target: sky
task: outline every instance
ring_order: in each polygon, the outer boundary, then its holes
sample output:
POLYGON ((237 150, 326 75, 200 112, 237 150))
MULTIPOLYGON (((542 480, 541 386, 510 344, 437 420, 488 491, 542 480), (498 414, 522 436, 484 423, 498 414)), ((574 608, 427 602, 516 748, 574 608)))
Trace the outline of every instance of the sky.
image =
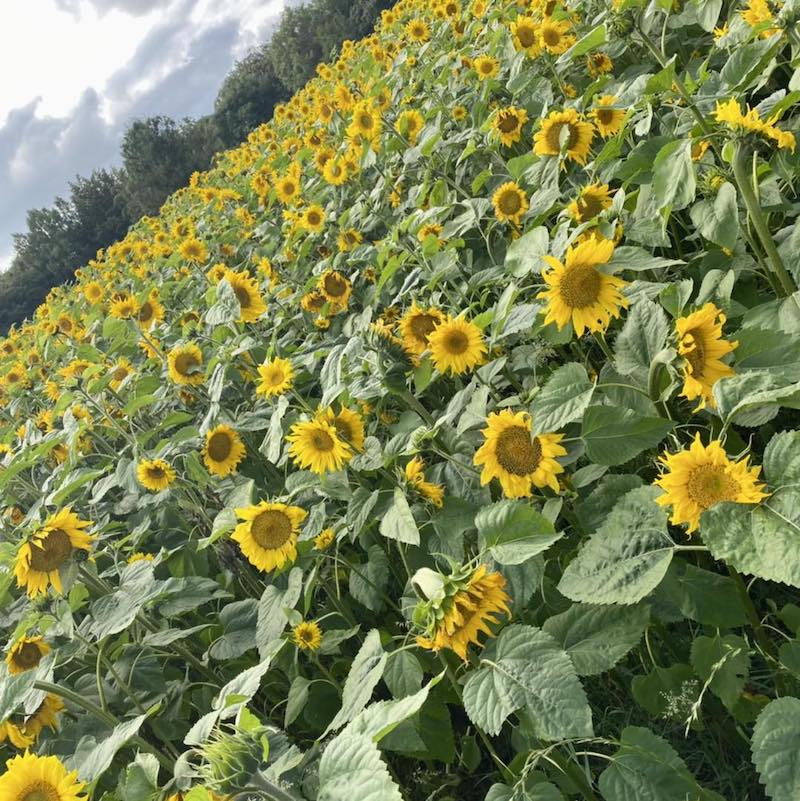
POLYGON ((134 118, 163 114, 177 119, 200 116, 212 112, 215 95, 232 65, 252 47, 266 41, 287 0, 4 0, 0 8, 0 271, 7 267, 13 256, 12 233, 24 231, 26 210, 51 205, 57 195, 69 195, 68 183, 77 175, 89 175, 93 169, 118 165, 121 137, 134 118))

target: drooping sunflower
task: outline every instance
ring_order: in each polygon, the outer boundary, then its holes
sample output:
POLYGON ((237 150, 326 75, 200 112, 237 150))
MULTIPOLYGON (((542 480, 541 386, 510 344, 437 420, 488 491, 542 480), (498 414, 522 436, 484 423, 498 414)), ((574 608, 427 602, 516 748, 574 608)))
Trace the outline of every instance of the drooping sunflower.
POLYGON ((356 229, 351 228, 341 230, 337 237, 337 247, 342 253, 351 251, 363 242, 363 235, 356 229))
POLYGON ((612 203, 610 188, 607 184, 595 183, 583 188, 577 197, 567 206, 567 211, 572 218, 580 223, 588 222, 610 207, 612 203))
POLYGON ((10 648, 5 659, 10 674, 19 674, 37 667, 43 656, 50 652, 50 648, 41 636, 34 637, 22 637, 10 648))
POLYGON ((533 17, 520 15, 510 24, 510 28, 516 50, 525 52, 529 57, 534 58, 540 54, 541 50, 541 46, 539 36, 539 24, 533 17))
POLYGON ((298 222, 301 228, 312 233, 317 233, 323 230, 325 219, 325 213, 322 207, 317 204, 310 204, 302 213, 298 222))
POLYGON ((496 58, 486 55, 481 55, 474 60, 474 68, 480 80, 485 80, 496 77, 499 73, 500 63, 496 58))
POLYGON ((348 278, 337 271, 328 269, 320 277, 318 283, 318 289, 326 299, 328 301, 337 308, 342 309, 347 307, 352 289, 352 285, 348 278))
POLYGON ((419 604, 414 614, 415 620, 424 623, 425 633, 415 639, 421 648, 437 651, 445 648, 454 651, 462 660, 467 661, 467 650, 471 644, 482 646, 478 635, 496 636, 489 625, 499 623, 499 615, 511 616, 510 598, 505 590, 506 580, 499 572, 488 572, 485 565, 480 565, 476 569, 449 576, 439 576, 434 585, 440 589, 442 596, 419 604))
POLYGON ((314 419, 315 420, 297 422, 292 426, 286 440, 290 444, 289 454, 300 469, 309 469, 318 474, 342 469, 350 460, 352 453, 351 447, 341 440, 334 425, 324 420, 314 419))
POLYGON ((670 522, 676 525, 687 524, 687 533, 691 534, 699 528, 701 513, 718 503, 724 501, 756 505, 770 494, 763 491, 764 485, 759 482, 760 466, 750 466, 749 457, 736 462, 729 459, 719 440, 715 440, 705 447, 702 443, 698 432, 689 448, 673 454, 667 454, 659 459, 668 470, 653 482, 664 490, 664 494, 655 499, 659 505, 672 507, 670 522))
POLYGON ((600 272, 596 266, 609 262, 614 250, 614 243, 610 240, 592 238, 568 248, 564 264, 551 256, 544 257, 551 269, 542 273, 542 277, 550 287, 536 296, 548 300, 545 323, 555 322, 560 331, 571 321, 577 335, 582 336, 585 330, 596 332, 605 332, 612 318, 619 317, 621 307, 627 308, 629 302, 621 293, 621 289, 628 284, 623 279, 600 272))
POLYGON ((20 726, 20 732, 35 743, 45 728, 55 732, 58 728, 58 716, 65 708, 64 704, 60 697, 49 692, 37 708, 20 726))
POLYGON ((21 750, 29 748, 34 743, 34 739, 25 735, 18 726, 11 720, 0 722, 0 746, 8 739, 13 747, 21 750))
POLYGON ((522 218, 529 209, 529 203, 527 195, 515 182, 506 182, 497 188, 493 194, 492 199, 496 218, 502 222, 509 222, 518 226, 522 218))
POLYGON ((256 394, 268 397, 283 394, 291 388, 294 376, 293 368, 291 362, 287 359, 276 357, 270 361, 258 367, 258 372, 261 380, 256 389, 256 394))
POLYGON ((411 355, 420 355, 429 348, 429 336, 445 318, 444 314, 438 309, 434 307, 423 309, 414 302, 411 307, 398 322, 404 350, 411 355))
POLYGON ((534 136, 534 151, 536 155, 545 156, 560 156, 563 147, 566 152, 567 157, 582 165, 586 163, 589 153, 594 133, 594 128, 592 124, 581 118, 580 114, 574 109, 570 108, 563 111, 553 111, 543 120, 541 128, 534 136))
POLYGON ((554 54, 561 54, 565 52, 575 43, 575 36, 571 32, 571 28, 570 23, 566 20, 555 20, 546 17, 542 21, 539 27, 538 33, 540 46, 548 52, 554 54))
POLYGON ((207 469, 213 475, 224 477, 236 471, 238 465, 245 456, 246 449, 238 433, 228 425, 221 424, 207 432, 205 444, 203 450, 203 459, 207 469))
POLYGON ((300 524, 306 519, 307 512, 299 507, 263 501, 258 504, 234 510, 242 522, 236 526, 231 538, 238 543, 245 557, 258 569, 267 572, 281 568, 288 562, 293 562, 297 555, 296 545, 298 538, 300 524))
POLYGON ((434 330, 428 338, 433 364, 442 373, 448 372, 459 375, 471 370, 483 362, 486 352, 486 347, 481 329, 472 322, 462 317, 453 317, 448 315, 434 330))
POLYGON ((626 113, 623 109, 614 107, 618 100, 615 95, 602 95, 597 101, 595 108, 590 112, 598 131, 603 138, 607 138, 617 134, 621 127, 626 113))
POLYGON ((509 498, 529 497, 532 493, 532 487, 550 487, 558 493, 559 489, 557 476, 563 472, 563 468, 555 458, 566 455, 567 451, 560 443, 563 438, 563 434, 547 433, 533 436, 530 416, 524 412, 512 412, 509 408, 488 415, 486 428, 482 430, 485 441, 474 455, 474 464, 482 467, 480 481, 483 486, 496 477, 500 482, 504 495, 509 498))
POLYGON ((519 107, 511 106, 499 110, 496 114, 493 121, 493 127, 503 145, 508 147, 521 140, 522 130, 528 119, 527 113, 525 109, 519 107))
POLYGON ((89 551, 94 537, 86 533, 85 529, 91 526, 91 522, 82 520, 72 512, 71 507, 67 507, 48 517, 43 526, 21 545, 16 555, 15 572, 18 587, 25 587, 29 597, 34 597, 46 593, 50 583, 59 594, 63 590, 59 571, 69 560, 75 550, 89 551))
POLYGON ((84 783, 78 780, 77 771, 68 772, 57 756, 40 756, 27 752, 9 759, 6 764, 6 772, 0 776, 0 797, 5 801, 86 801, 87 797, 83 792, 84 783))
POLYGON ((337 415, 333 409, 329 408, 319 411, 316 417, 334 426, 339 438, 354 450, 359 452, 363 450, 365 435, 364 421, 359 413, 343 406, 337 415))
POLYGON ((335 539, 335 534, 334 529, 329 527, 320 532, 314 539, 314 550, 325 550, 335 539))
POLYGON ((154 492, 159 492, 167 488, 172 484, 176 477, 176 472, 172 466, 163 459, 158 458, 156 459, 140 461, 137 466, 137 480, 147 489, 154 492))
POLYGON ((683 388, 681 395, 689 400, 699 399, 698 411, 708 405, 715 409, 716 403, 713 394, 713 386, 719 379, 734 375, 733 369, 721 361, 723 357, 732 352, 739 344, 722 338, 722 329, 727 317, 710 301, 697 311, 675 321, 678 338, 678 353, 685 359, 683 388))
POLYGON ((405 465, 405 477, 407 482, 426 498, 432 502, 436 507, 443 507, 444 491, 444 486, 428 482, 425 478, 424 472, 425 464, 422 458, 415 457, 405 465))
POLYGON ((322 637, 322 632, 320 627, 317 622, 313 621, 303 621, 292 628, 292 640, 297 647, 301 650, 315 651, 320 648, 322 637))
POLYGON ((168 370, 170 379, 177 384, 186 385, 197 385, 203 383, 204 378, 203 361, 203 354, 200 348, 191 342, 186 344, 177 346, 168 353, 168 370))
POLYGON ((224 275, 234 292, 240 306, 240 315, 237 321, 247 323, 254 322, 260 318, 266 310, 266 305, 259 289, 257 281, 246 271, 239 271, 227 270, 224 275))

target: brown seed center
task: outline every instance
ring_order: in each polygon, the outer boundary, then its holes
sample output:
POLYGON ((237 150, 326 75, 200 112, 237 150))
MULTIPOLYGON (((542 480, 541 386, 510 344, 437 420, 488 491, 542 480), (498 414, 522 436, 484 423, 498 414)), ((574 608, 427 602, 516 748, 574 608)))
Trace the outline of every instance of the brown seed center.
POLYGON ((410 330, 415 339, 423 344, 427 344, 429 335, 434 331, 439 322, 439 318, 431 314, 423 313, 413 316, 410 322, 410 330))
POLYGON ((19 801, 59 801, 61 796, 57 788, 45 781, 39 780, 23 789, 22 793, 19 797, 19 801))
POLYGON ((469 347, 469 339, 465 333, 459 330, 447 332, 443 340, 443 344, 446 351, 453 355, 460 355, 466 352, 469 347))
POLYGON ((46 533, 42 539, 37 542, 31 542, 31 549, 30 568, 39 572, 50 572, 58 569, 65 563, 73 551, 73 547, 68 534, 60 529, 55 529, 46 533))
POLYGON ((602 284, 601 274, 591 265, 577 264, 566 269, 561 279, 559 292, 564 304, 572 308, 584 308, 597 302, 602 284))
POLYGON ((740 485, 733 477, 728 474, 723 466, 706 464, 697 467, 690 473, 686 487, 689 497, 704 511, 718 502, 735 500, 740 490, 740 485))
POLYGON ((195 356, 189 353, 180 353, 175 360, 175 370, 181 375, 188 375, 200 366, 195 356))
POLYGON ((325 277, 324 282, 324 287, 327 294, 333 297, 340 297, 344 295, 347 289, 347 281, 337 274, 332 274, 325 277))
POLYGON ((502 193, 498 201, 498 205, 501 211, 507 215, 513 215, 519 212, 522 206, 521 198, 518 193, 512 190, 508 190, 502 193))
POLYGON ((542 451, 540 442, 535 436, 532 440, 529 429, 522 426, 512 426, 499 434, 495 450, 497 461, 507 472, 520 476, 530 475, 536 471, 542 459, 542 451))
POLYGON ((13 660, 16 665, 24 670, 28 670, 37 666, 41 659, 41 652, 37 645, 33 643, 26 642, 18 649, 14 652, 13 660))
POLYGON ((280 548, 290 539, 292 532, 292 525, 290 520, 284 512, 277 510, 267 510, 258 514, 251 523, 251 532, 253 537, 260 546, 268 551, 280 548))
POLYGON ((231 454, 233 443, 231 436, 225 432, 217 432, 210 437, 208 444, 207 450, 210 460, 217 462, 224 462, 231 454))
POLYGON ((567 122, 556 122, 548 131, 546 137, 546 142, 549 148, 556 151, 560 151, 561 147, 561 132, 566 127, 568 132, 567 143, 566 142, 567 150, 573 149, 578 142, 579 134, 579 130, 574 124, 567 122))
POLYGON ((682 345, 689 348, 683 355, 689 364, 691 375, 696 379, 701 380, 704 374, 706 350, 702 336, 698 335, 696 331, 690 331, 684 336, 682 345))
POLYGON ((234 286, 234 292, 241 308, 246 309, 252 305, 252 299, 247 288, 243 286, 234 286))
POLYGON ((536 29, 527 25, 518 27, 516 33, 519 40, 523 47, 527 49, 533 46, 536 41, 536 29))

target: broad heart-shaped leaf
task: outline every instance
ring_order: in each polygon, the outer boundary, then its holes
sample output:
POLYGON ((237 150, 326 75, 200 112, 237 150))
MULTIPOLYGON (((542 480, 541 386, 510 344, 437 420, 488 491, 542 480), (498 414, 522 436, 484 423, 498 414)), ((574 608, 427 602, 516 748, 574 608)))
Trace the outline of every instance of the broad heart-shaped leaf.
POLYGON ((609 765, 600 776, 599 787, 605 801, 716 801, 725 801, 720 796, 699 786, 681 758, 668 742, 645 728, 630 726, 623 730, 619 749, 614 755, 609 765))
POLYGON ((596 606, 585 604, 575 604, 565 612, 550 618, 543 624, 543 630, 552 635, 568 654, 579 676, 591 676, 609 670, 633 648, 639 643, 650 617, 649 607, 645 604, 630 607, 596 606))
POLYGON ((669 326, 664 310, 652 301, 644 298, 635 303, 629 312, 624 325, 614 344, 615 366, 620 375, 629 375, 639 372, 645 377, 653 359, 664 347, 669 330, 669 326))
POLYGON ((318 801, 352 801, 357 798, 361 801, 403 801, 399 789, 381 758, 378 748, 368 736, 361 734, 349 733, 345 731, 331 742, 324 751, 319 766, 319 784, 318 801))
POLYGON ((592 737, 591 713, 584 691, 569 657, 552 636, 538 628, 521 625, 513 625, 504 629, 496 640, 491 641, 481 656, 479 669, 470 673, 464 686, 463 699, 465 710, 473 723, 493 735, 497 735, 507 717, 516 710, 525 707, 538 737, 550 741, 573 737, 592 737))
POLYGON ((764 473, 772 488, 777 490, 786 485, 800 483, 800 431, 787 431, 772 437, 765 450, 762 462, 764 473))
POLYGON ((670 564, 674 551, 674 545, 667 533, 667 511, 654 502, 660 490, 650 485, 631 490, 619 500, 603 524, 566 568, 558 585, 559 591, 571 600, 597 604, 634 604, 650 593, 662 580, 670 564))
POLYGON ((564 797, 556 785, 546 781, 539 781, 527 787, 518 784, 513 787, 503 784, 493 784, 486 796, 485 801, 563 801, 564 797))
POLYGON ((747 644, 743 638, 732 634, 722 636, 718 633, 713 637, 699 636, 692 642, 691 655, 691 664, 697 675, 705 682, 709 682, 709 689, 720 698, 728 709, 732 709, 739 699, 749 674, 750 661, 747 644))
POLYGON ((800 404, 800 382, 787 383, 783 376, 770 372, 751 371, 720 380, 714 386, 714 395, 718 412, 725 422, 754 427, 767 422, 775 416, 782 405, 797 409, 800 404))
POLYGON ((757 506, 732 503, 719 503, 702 514, 700 528, 704 542, 715 559, 724 561, 741 572, 800 588, 800 488, 793 486, 780 490, 757 506))
POLYGON ((279 638, 288 623, 288 619, 284 609, 294 607, 300 597, 302 586, 302 570, 293 567, 287 577, 287 590, 282 590, 274 584, 267 585, 258 603, 256 634, 256 642, 261 658, 265 656, 272 642, 279 638))
POLYGON ((153 566, 147 562, 139 562, 128 566, 124 569, 120 586, 118 590, 100 598, 92 604, 92 614, 91 633, 99 640, 109 635, 122 631, 129 626, 145 603, 160 594, 162 587, 155 582, 153 566))
POLYGON ((758 771, 760 779, 772 801, 796 801, 800 796, 800 699, 792 697, 782 697, 772 701, 766 706, 757 719, 751 742, 753 761, 758 771))
POLYGON ((556 532, 552 523, 528 504, 521 501, 503 500, 483 508, 476 516, 475 523, 478 530, 479 546, 482 550, 487 549, 498 563, 505 565, 517 565, 542 552, 563 536, 563 532, 556 532))
POLYGON ((594 462, 605 465, 618 465, 627 462, 644 450, 656 446, 674 426, 674 422, 658 417, 644 417, 629 409, 600 405, 589 407, 584 414, 581 436, 586 444, 587 455, 594 462))
POLYGON ((117 725, 108 735, 103 736, 99 742, 91 735, 84 736, 77 745, 74 755, 66 762, 70 770, 77 770, 79 777, 85 782, 91 782, 100 777, 111 764, 117 752, 132 737, 137 734, 146 716, 142 715, 117 725))
POLYGON ((577 363, 570 363, 562 366, 553 372, 548 380, 533 400, 530 407, 533 433, 555 432, 567 424, 580 418, 591 400, 594 388, 584 367, 577 363))
POLYGON ((667 213, 685 208, 695 198, 696 184, 695 168, 691 158, 692 143, 690 139, 672 141, 660 149, 653 163, 653 200, 658 209, 667 213))
POLYGON ((722 247, 733 249, 736 243, 739 227, 736 190, 731 183, 725 181, 719 189, 713 200, 701 200, 691 208, 690 215, 693 222, 702 236, 712 242, 722 247))
POLYGON ((419 545, 420 541, 419 531, 405 495, 402 489, 395 487, 392 503, 381 519, 379 530, 383 536, 404 543, 412 545, 419 545))

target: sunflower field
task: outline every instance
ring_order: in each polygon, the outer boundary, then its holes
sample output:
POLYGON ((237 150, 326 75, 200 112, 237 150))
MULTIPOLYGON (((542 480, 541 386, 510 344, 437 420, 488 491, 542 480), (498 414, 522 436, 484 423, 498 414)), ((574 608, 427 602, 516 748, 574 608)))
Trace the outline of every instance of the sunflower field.
POLYGON ((800 0, 657 0, 399 0, 364 41, 344 43, 340 56, 242 143, 87 265, 0 344, 0 754, 0 801, 752 801, 800 799, 800 159, 794 133, 800 120, 800 0))

